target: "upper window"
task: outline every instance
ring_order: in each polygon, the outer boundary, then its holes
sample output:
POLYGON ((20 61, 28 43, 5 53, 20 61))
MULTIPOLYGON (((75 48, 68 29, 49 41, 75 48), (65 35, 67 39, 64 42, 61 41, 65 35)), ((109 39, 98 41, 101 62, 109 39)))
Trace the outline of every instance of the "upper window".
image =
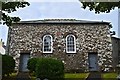
POLYGON ((67 35, 66 38, 66 52, 69 53, 76 53, 76 45, 75 36, 71 34, 69 35, 67 35))
POLYGON ((53 51, 52 47, 53 43, 52 42, 52 36, 50 35, 45 35, 43 38, 43 53, 52 53, 52 49, 53 51))

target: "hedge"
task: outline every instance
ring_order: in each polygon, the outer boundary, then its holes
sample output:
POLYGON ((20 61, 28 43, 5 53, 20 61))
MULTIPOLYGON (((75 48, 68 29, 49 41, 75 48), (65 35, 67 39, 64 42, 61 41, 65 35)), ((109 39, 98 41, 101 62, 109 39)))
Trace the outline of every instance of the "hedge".
POLYGON ((6 76, 5 75, 9 76, 9 74, 13 72, 15 67, 15 60, 13 59, 14 58, 8 55, 2 55, 2 76, 6 76))
POLYGON ((35 72, 37 60, 37 58, 32 58, 28 60, 27 67, 28 68, 30 72, 35 72))
POLYGON ((62 61, 50 58, 39 58, 36 65, 36 77, 42 79, 46 79, 46 78, 50 80, 63 80, 64 78, 64 63, 63 65, 62 61))

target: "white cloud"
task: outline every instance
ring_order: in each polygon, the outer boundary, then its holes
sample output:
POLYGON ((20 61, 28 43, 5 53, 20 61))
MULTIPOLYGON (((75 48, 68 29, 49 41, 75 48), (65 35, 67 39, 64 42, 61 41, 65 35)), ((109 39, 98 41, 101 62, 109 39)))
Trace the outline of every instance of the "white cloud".
POLYGON ((38 7, 39 11, 37 11, 41 13, 39 17, 40 18, 77 18, 77 17, 81 11, 80 9, 81 7, 79 3, 77 2, 65 2, 67 3, 62 2, 56 3, 47 2, 45 3, 41 3, 40 7, 39 8, 38 7))
POLYGON ((3 42, 5 42, 6 45, 7 40, 8 28, 8 27, 4 25, 0 25, 0 41, 2 38, 3 42))
POLYGON ((75 2, 80 0, 27 0, 25 1, 32 2, 75 2))

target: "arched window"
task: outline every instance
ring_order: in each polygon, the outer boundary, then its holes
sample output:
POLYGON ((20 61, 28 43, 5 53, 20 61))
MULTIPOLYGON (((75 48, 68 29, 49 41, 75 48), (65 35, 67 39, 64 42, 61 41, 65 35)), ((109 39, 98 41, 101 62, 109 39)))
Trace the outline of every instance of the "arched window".
POLYGON ((66 38, 66 52, 69 53, 76 53, 76 43, 75 36, 71 34, 69 35, 67 35, 66 38))
POLYGON ((52 47, 53 45, 52 41, 53 39, 51 35, 45 35, 43 38, 43 53, 52 53, 53 49, 52 47))

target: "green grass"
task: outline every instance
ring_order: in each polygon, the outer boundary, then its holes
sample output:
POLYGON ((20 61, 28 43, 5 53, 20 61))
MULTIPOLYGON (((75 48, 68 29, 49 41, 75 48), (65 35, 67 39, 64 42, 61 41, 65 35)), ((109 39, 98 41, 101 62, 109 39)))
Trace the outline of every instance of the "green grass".
MULTIPOLYGON (((88 77, 89 73, 65 73, 65 80, 74 79, 76 78, 78 80, 84 80, 88 77)), ((103 80, 116 80, 116 78, 118 74, 116 73, 102 73, 102 76, 103 80)), ((18 73, 12 73, 9 77, 8 76, 6 80, 9 78, 15 78, 17 74, 18 73)), ((31 76, 31 80, 36 80, 36 77, 32 75, 31 76)))
MULTIPOLYGON (((81 80, 85 80, 89 73, 65 73, 65 80, 74 79, 81 80)), ((31 80, 35 80, 36 78, 33 76, 31 76, 31 80)))
POLYGON ((104 73, 102 74, 103 80, 113 79, 111 80, 116 80, 116 78, 118 74, 116 73, 104 73))
POLYGON ((89 73, 66 73, 65 75, 65 79, 69 79, 76 78, 78 80, 85 80, 89 73))
POLYGON ((17 73, 13 73, 8 76, 2 77, 2 80, 15 80, 16 78, 17 73))
POLYGON ((36 80, 36 77, 32 76, 31 79, 32 80, 36 80))
POLYGON ((11 73, 10 76, 12 77, 16 77, 17 73, 11 73))

